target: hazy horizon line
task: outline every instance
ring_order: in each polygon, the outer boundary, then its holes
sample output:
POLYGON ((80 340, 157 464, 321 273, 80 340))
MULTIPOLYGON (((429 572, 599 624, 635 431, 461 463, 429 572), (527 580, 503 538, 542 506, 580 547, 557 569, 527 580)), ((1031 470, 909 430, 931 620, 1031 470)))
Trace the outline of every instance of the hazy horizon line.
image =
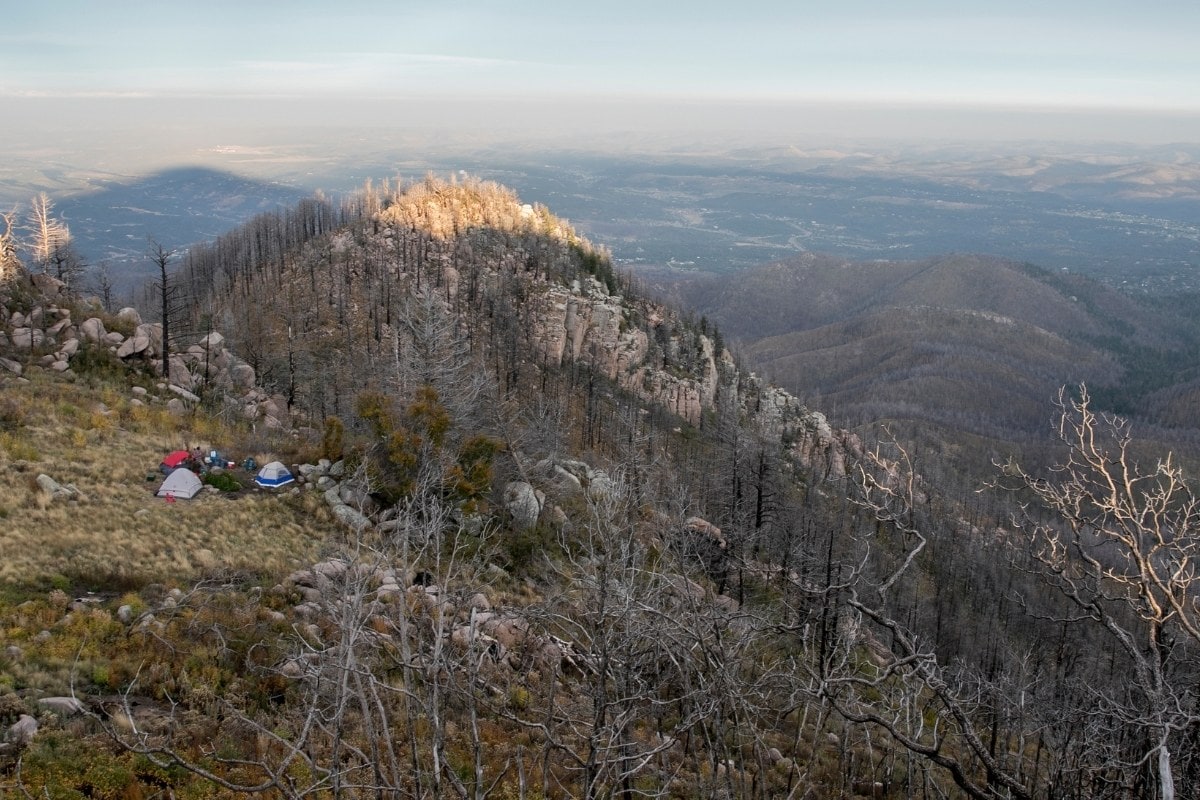
POLYGON ((953 103, 817 99, 799 100, 742 96, 638 95, 481 95, 448 97, 431 94, 399 94, 383 97, 344 95, 108 94, 11 94, 6 101, 7 122, 15 136, 34 136, 40 132, 138 130, 151 134, 185 125, 221 133, 233 130, 263 130, 283 127, 423 130, 450 127, 483 136, 526 135, 539 139, 550 137, 675 134, 691 137, 742 138, 755 141, 801 138, 813 140, 853 137, 905 140, 1040 141, 1128 141, 1143 144, 1200 143, 1200 110, 1120 106, 1054 106, 1033 104, 953 103))

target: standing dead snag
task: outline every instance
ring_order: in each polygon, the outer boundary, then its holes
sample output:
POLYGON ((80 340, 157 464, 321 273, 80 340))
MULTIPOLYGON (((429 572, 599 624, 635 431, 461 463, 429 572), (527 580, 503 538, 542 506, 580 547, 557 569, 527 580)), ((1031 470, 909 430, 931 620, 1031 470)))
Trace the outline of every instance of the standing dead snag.
POLYGON ((15 209, 10 212, 0 213, 0 223, 3 223, 4 229, 0 234, 0 285, 6 282, 16 271, 20 263, 17 253, 18 242, 16 236, 13 223, 16 213, 15 209))
POLYGON ((1129 691, 1100 698, 1104 706, 1148 743, 1143 752, 1133 754, 1135 762, 1155 765, 1161 799, 1172 800, 1177 773, 1171 754, 1187 747, 1185 737, 1200 724, 1200 710, 1197 706, 1195 650, 1200 644, 1200 578, 1200 501, 1169 454, 1147 470, 1134 457, 1128 421, 1093 410, 1087 388, 1081 385, 1078 399, 1059 391, 1057 437, 1067 450, 1066 459, 1040 478, 1011 463, 1005 466, 1001 484, 1014 491, 1028 493, 1054 515, 1049 522, 1034 519, 1028 512, 1020 522, 1044 578, 1079 612, 1077 616, 1098 626, 1129 663, 1129 691))
POLYGON ((170 382, 170 322, 178 302, 178 289, 170 280, 168 267, 174 252, 167 249, 154 238, 149 237, 149 256, 159 271, 159 279, 156 286, 160 293, 161 307, 162 339, 161 353, 163 378, 170 382))

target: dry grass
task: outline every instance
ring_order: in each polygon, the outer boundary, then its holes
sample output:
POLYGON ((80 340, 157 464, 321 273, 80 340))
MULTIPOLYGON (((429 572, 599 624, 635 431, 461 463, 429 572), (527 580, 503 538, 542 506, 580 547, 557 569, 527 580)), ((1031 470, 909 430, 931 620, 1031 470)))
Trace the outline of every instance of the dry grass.
POLYGON ((168 503, 154 496, 162 477, 155 469, 164 453, 189 444, 210 441, 231 453, 239 453, 236 433, 207 418, 177 419, 155 407, 132 407, 119 389, 90 389, 37 373, 30 384, 4 386, 5 401, 16 405, 23 425, 0 436, 0 584, 37 585, 62 577, 87 586, 127 587, 153 581, 172 582, 191 580, 219 570, 267 574, 285 572, 314 557, 333 526, 312 498, 245 491, 233 497, 204 491, 193 500, 168 503), (60 483, 72 483, 86 496, 83 501, 50 500, 35 484, 38 473, 45 473, 60 483), (98 405, 101 401, 114 413, 106 414, 98 405))

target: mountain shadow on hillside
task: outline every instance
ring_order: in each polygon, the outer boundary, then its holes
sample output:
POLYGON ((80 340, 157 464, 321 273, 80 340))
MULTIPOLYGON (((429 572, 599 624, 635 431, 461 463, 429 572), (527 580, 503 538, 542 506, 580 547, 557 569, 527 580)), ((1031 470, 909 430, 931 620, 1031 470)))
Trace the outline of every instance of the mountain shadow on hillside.
POLYGON ((97 182, 95 190, 59 200, 57 210, 70 227, 78 250, 91 263, 108 262, 113 279, 122 287, 132 287, 151 276, 153 268, 146 256, 148 235, 174 249, 212 239, 257 214, 289 207, 310 193, 305 189, 278 183, 255 180, 223 171, 200 167, 176 167, 128 181, 112 180, 97 182))

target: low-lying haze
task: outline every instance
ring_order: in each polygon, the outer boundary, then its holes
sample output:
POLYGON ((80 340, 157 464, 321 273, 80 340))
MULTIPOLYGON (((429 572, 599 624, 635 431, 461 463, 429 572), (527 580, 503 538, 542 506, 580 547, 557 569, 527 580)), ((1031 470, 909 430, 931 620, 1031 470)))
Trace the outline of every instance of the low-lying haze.
POLYGON ((76 218, 67 220, 90 260, 136 258, 150 223, 167 221, 179 247, 253 212, 318 189, 337 195, 371 179, 464 171, 509 183, 525 197, 570 217, 627 264, 725 270, 815 248, 861 257, 919 257, 964 248, 1066 268, 1093 267, 1117 284, 1152 270, 1161 289, 1176 274, 1195 284, 1200 151, 1200 55, 1189 38, 1200 22, 1200 7, 1131 11, 1124 3, 970 4, 923 0, 901 6, 868 0, 826 6, 765 1, 743 8, 704 2, 679 12, 657 4, 620 2, 597 6, 467 2, 444 8, 406 2, 364 2, 347 9, 321 2, 98 5, 69 0, 10 8, 0 40, 0 91, 7 133, 0 143, 0 206, 12 208, 45 190, 76 218), (152 175, 166 171, 177 180, 198 168, 232 173, 225 198, 220 179, 205 184, 206 200, 189 206, 186 186, 165 186, 152 175), (114 207, 90 210, 81 194, 152 185, 150 194, 90 195, 114 207), (137 208, 136 219, 113 221, 121 207, 137 208))

